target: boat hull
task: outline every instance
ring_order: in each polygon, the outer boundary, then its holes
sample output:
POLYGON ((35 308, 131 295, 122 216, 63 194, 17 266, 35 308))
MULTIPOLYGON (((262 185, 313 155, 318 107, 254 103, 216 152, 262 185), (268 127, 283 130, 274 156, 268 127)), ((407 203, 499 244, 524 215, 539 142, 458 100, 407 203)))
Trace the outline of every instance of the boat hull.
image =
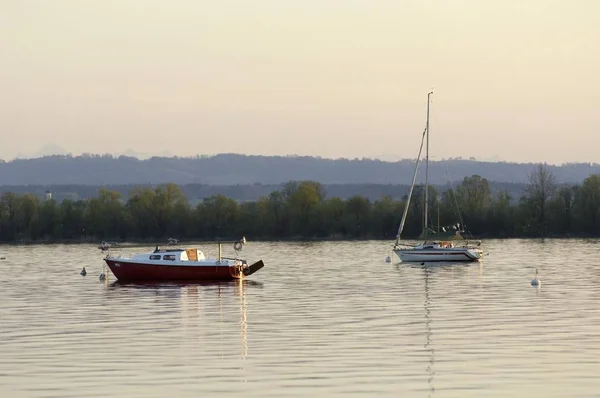
POLYGON ((406 262, 469 262, 478 261, 482 258, 483 254, 480 249, 462 248, 441 248, 439 249, 396 249, 394 251, 401 261, 406 262))
POLYGON ((112 259, 106 258, 105 261, 116 278, 120 281, 201 281, 205 280, 214 281, 230 280, 243 278, 244 274, 240 271, 240 267, 236 265, 173 265, 151 264, 136 262, 124 259, 112 259))

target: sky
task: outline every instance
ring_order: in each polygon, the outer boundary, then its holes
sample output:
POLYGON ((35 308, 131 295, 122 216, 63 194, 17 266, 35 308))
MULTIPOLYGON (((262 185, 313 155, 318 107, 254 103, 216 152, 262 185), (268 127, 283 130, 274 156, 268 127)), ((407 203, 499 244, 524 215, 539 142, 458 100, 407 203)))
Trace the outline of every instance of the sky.
POLYGON ((308 155, 332 158, 416 158, 426 118, 426 93, 434 89, 431 105, 430 152, 431 159, 456 157, 523 162, 600 162, 600 23, 600 1, 594 0, 245 0, 101 0, 0 0, 0 159, 35 156, 54 148, 59 152, 194 156, 200 154, 234 153, 272 155, 308 155))

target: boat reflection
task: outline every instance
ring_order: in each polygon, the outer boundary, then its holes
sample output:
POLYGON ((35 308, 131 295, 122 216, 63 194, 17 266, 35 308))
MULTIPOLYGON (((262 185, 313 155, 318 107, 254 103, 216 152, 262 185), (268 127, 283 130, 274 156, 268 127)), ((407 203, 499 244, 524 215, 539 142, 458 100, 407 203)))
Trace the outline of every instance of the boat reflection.
POLYGON ((470 262, 466 263, 446 262, 429 262, 425 263, 415 262, 401 262, 396 265, 396 270, 409 269, 417 269, 423 271, 424 289, 424 306, 423 304, 425 319, 425 341, 424 348, 429 356, 428 365, 426 366, 427 380, 429 387, 429 397, 433 396, 435 392, 434 380, 435 374, 435 350, 432 337, 434 327, 432 326, 433 320, 431 308, 431 297, 430 299, 431 284, 435 282, 436 275, 441 277, 441 273, 447 274, 448 273, 468 274, 470 276, 475 270, 477 279, 483 274, 483 267, 482 262, 470 262))
POLYGON ((472 275, 476 272, 476 276, 482 276, 483 272, 483 264, 480 260, 479 262, 468 262, 464 263, 450 262, 429 262, 425 263, 413 262, 403 262, 396 264, 396 269, 399 270, 405 268, 420 269, 426 271, 430 274, 438 273, 438 272, 462 274, 466 272, 467 274, 472 275))
POLYGON ((483 261, 463 262, 440 261, 438 262, 401 262, 397 265, 404 266, 415 268, 443 268, 447 269, 451 268, 462 269, 467 269, 472 268, 475 266, 482 267, 483 261))
POLYGON ((150 289, 148 290, 157 289, 179 289, 187 287, 196 287, 200 288, 205 287, 209 288, 214 287, 235 288, 239 290, 238 285, 249 286, 262 287, 263 283, 258 281, 247 279, 237 279, 239 280, 223 281, 204 281, 192 282, 188 281, 176 282, 155 282, 149 281, 127 282, 121 282, 117 280, 106 285, 110 289, 150 289))
POLYGON ((431 272, 431 268, 424 268, 424 276, 425 282, 424 286, 425 294, 424 308, 425 312, 425 325, 426 329, 425 336, 425 342, 424 349, 430 352, 430 358, 429 363, 426 369, 428 375, 429 393, 429 397, 432 397, 435 391, 433 380, 435 373, 434 367, 435 359, 435 352, 433 346, 431 345, 432 341, 431 315, 429 291, 429 280, 431 272))
MULTIPOLYGON (((239 328, 241 347, 241 358, 245 359, 248 354, 247 288, 263 288, 263 282, 246 279, 238 279, 232 281, 210 282, 206 281, 193 283, 183 282, 146 282, 122 283, 115 281, 108 286, 108 290, 115 291, 125 291, 130 290, 139 291, 166 298, 179 300, 179 309, 183 330, 194 338, 203 339, 208 331, 218 331, 219 339, 226 343, 231 337, 226 335, 231 332, 230 327, 232 319, 235 313, 239 313, 239 328)), ((219 344, 220 347, 231 347, 227 344, 219 344)))
MULTIPOLYGON (((248 286, 258 286, 262 287, 262 283, 254 281, 240 279, 234 281, 209 284, 208 283, 196 284, 187 284, 181 287, 181 312, 184 329, 193 328, 193 321, 201 317, 203 310, 205 311, 204 316, 206 318, 214 315, 215 310, 210 308, 211 303, 216 295, 218 306, 218 320, 220 335, 222 338, 223 332, 223 326, 226 321, 227 315, 231 314, 230 308, 234 305, 239 305, 239 320, 242 349, 241 358, 245 359, 248 353, 247 320, 247 305, 246 290, 248 286), (239 297, 239 303, 236 304, 229 299, 232 297, 239 297)), ((201 319, 198 325, 200 331, 205 319, 201 319)))

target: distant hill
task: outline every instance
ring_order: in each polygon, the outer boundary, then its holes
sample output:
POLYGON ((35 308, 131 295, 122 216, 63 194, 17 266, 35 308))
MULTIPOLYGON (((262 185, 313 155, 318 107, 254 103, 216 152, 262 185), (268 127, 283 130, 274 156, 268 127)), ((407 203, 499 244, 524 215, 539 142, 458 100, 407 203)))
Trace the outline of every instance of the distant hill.
MULTIPOLYGON (((202 156, 191 158, 167 157, 154 157, 142 160, 133 157, 104 155, 65 156, 61 155, 48 156, 32 159, 18 159, 0 163, 0 185, 100 185, 155 184, 171 182, 181 185, 188 184, 223 185, 280 184, 292 180, 315 180, 327 185, 336 184, 377 184, 410 185, 414 168, 414 160, 404 160, 393 162, 369 159, 328 159, 304 156, 250 156, 235 154, 221 154, 213 156, 202 156)), ((445 186, 449 181, 448 174, 454 183, 460 182, 464 177, 475 174, 499 183, 526 183, 535 163, 486 162, 458 159, 443 161, 430 161, 430 183, 445 186)), ((600 173, 600 164, 575 163, 550 167, 558 182, 579 183, 591 174, 600 173)), ((419 173, 421 182, 424 169, 422 164, 419 173)))

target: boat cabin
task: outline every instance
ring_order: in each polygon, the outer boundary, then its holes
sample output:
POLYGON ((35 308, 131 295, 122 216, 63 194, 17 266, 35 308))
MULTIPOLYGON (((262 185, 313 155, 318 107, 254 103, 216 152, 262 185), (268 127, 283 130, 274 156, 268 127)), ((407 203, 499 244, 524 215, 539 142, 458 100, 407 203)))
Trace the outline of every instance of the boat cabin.
POLYGON ((155 250, 150 254, 140 254, 135 257, 146 257, 150 260, 158 260, 181 261, 196 261, 205 260, 206 258, 202 251, 195 248, 185 249, 181 248, 175 249, 159 249, 157 245, 155 250))
POLYGON ((425 249, 429 249, 448 248, 453 248, 454 246, 453 242, 447 241, 433 241, 431 242, 426 242, 422 245, 424 250, 425 249))

